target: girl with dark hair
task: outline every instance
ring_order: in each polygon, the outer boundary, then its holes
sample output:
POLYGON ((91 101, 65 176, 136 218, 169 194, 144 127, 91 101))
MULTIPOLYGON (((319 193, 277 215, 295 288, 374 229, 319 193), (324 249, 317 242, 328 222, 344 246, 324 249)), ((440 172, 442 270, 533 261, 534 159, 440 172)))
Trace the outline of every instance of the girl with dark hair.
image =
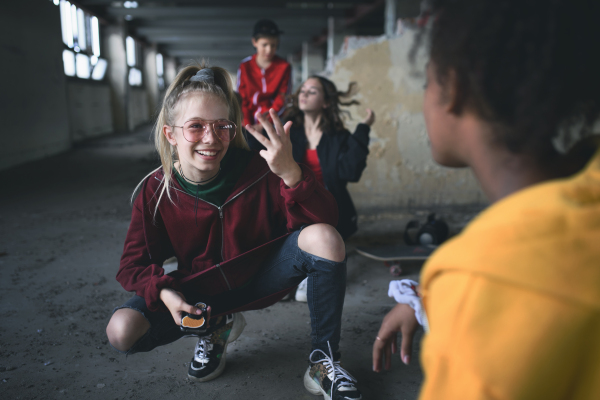
MULTIPOLYGON (((292 142, 294 160, 307 166, 314 172, 316 177, 333 195, 338 205, 339 215, 337 229, 345 240, 357 231, 357 213, 347 188, 347 182, 358 182, 366 166, 370 127, 374 122, 375 116, 371 110, 367 108, 367 116, 357 127, 354 134, 345 129, 341 115, 349 112, 341 110, 340 106, 359 104, 356 100, 342 101, 351 96, 356 83, 351 83, 346 92, 339 92, 333 82, 320 76, 313 76, 306 80, 293 96, 293 103, 285 117, 293 122, 290 132, 290 138, 292 142)), ((299 285, 296 295, 296 301, 306 301, 306 279, 299 285)))
POLYGON ((320 76, 313 76, 306 80, 293 96, 293 103, 285 118, 293 122, 290 134, 293 146, 293 156, 296 161, 309 166, 324 185, 334 196, 338 204, 339 212, 339 222, 337 228, 344 240, 357 231, 357 214, 346 187, 348 182, 358 182, 366 165, 366 159, 369 153, 368 149, 370 126, 374 123, 375 114, 367 108, 367 117, 359 124, 353 135, 345 128, 341 114, 350 114, 339 107, 360 104, 355 100, 342 100, 351 96, 356 84, 352 82, 346 92, 339 92, 333 82, 320 76))
MULTIPOLYGON (((447 167, 470 167, 492 204, 454 238, 435 252, 421 272, 420 289, 403 291, 397 301, 412 303, 420 297, 425 313, 424 325, 429 327, 421 352, 425 378, 420 399, 600 399, 600 153, 597 121, 600 114, 600 59, 589 43, 600 43, 599 3, 586 0, 558 0, 547 2, 528 0, 436 0, 432 2, 430 54, 423 108, 434 161, 447 167)), ((408 364, 413 334, 418 325, 415 311, 407 304, 399 304, 385 317, 373 346, 373 369, 380 372, 384 358, 386 370, 390 368, 390 354, 397 351, 396 336, 402 333, 401 360, 408 364)))

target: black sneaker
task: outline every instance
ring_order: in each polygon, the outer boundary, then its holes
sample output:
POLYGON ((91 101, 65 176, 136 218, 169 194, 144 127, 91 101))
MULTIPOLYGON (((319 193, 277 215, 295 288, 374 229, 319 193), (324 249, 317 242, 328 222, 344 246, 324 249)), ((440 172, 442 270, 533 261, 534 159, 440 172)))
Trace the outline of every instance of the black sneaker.
POLYGON ((361 400, 362 396, 360 392, 356 387, 356 379, 349 374, 344 368, 342 368, 339 361, 334 361, 332 353, 330 348, 330 356, 318 348, 312 352, 309 358, 311 364, 308 368, 304 376, 304 384, 306 389, 313 395, 323 395, 326 400, 361 400), (314 361, 312 356, 319 352, 323 354, 323 358, 314 361))
POLYGON ((219 317, 214 325, 210 327, 206 336, 200 336, 194 352, 194 356, 190 364, 188 371, 188 376, 192 379, 201 382, 209 381, 218 377, 224 371, 226 360, 226 351, 228 343, 235 341, 241 334, 246 324, 245 319, 241 313, 235 313, 219 317))

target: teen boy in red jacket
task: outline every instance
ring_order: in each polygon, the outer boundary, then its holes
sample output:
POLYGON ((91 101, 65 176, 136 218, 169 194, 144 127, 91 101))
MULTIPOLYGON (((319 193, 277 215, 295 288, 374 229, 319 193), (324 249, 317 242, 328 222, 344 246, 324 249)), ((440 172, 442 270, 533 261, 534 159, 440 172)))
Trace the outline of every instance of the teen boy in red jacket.
POLYGON ((275 109, 280 116, 285 109, 285 98, 291 91, 291 65, 276 54, 281 32, 272 20, 260 20, 255 24, 253 34, 252 43, 257 53, 242 60, 237 75, 237 91, 242 99, 243 125, 251 124, 256 130, 262 131, 262 127, 255 117, 256 112, 264 114, 271 108, 275 109))

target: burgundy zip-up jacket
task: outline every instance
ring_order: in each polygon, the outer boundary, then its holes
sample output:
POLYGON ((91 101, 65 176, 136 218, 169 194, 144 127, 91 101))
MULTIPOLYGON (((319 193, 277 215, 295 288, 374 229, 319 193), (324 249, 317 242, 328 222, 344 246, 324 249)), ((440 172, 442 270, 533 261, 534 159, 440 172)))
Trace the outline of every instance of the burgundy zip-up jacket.
MULTIPOLYGON (((288 188, 281 178, 272 173, 263 158, 256 153, 225 202, 221 207, 199 200, 184 191, 173 176, 171 192, 172 203, 164 194, 155 215, 155 209, 164 172, 160 168, 145 180, 133 206, 132 217, 126 238, 117 278, 125 290, 134 292, 145 299, 150 311, 168 311, 159 297, 161 288, 171 288, 179 291, 192 290, 210 297, 241 287, 252 278, 272 249, 290 233, 305 225, 324 222, 336 227, 338 215, 335 199, 315 178, 311 170, 301 164, 303 179, 295 188, 288 188), (176 255, 178 262, 178 270, 166 276, 162 267, 164 260, 176 255)), ((237 310, 262 308, 272 304, 285 295, 285 291, 237 310)))

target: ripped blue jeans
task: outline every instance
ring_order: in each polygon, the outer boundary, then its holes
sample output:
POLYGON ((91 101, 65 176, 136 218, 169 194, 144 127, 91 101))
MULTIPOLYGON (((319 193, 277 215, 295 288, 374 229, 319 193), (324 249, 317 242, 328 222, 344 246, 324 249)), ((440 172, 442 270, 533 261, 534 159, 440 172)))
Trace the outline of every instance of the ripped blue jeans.
MULTIPOLYGON (((245 304, 249 303, 290 287, 296 286, 308 276, 307 299, 311 320, 311 338, 312 350, 319 349, 329 355, 328 341, 336 359, 340 358, 339 345, 341 329, 341 319, 346 287, 346 261, 336 262, 309 254, 298 247, 299 230, 289 235, 279 248, 273 251, 257 274, 247 286, 241 289, 245 304)), ((142 313, 152 327, 125 353, 130 354, 149 351, 156 347, 170 343, 184 336, 169 312, 152 312, 147 309, 145 301, 142 297, 134 295, 131 299, 113 311, 122 308, 130 308, 142 313)), ((214 305, 220 301, 218 297, 211 299, 201 299, 208 304, 214 305)))

